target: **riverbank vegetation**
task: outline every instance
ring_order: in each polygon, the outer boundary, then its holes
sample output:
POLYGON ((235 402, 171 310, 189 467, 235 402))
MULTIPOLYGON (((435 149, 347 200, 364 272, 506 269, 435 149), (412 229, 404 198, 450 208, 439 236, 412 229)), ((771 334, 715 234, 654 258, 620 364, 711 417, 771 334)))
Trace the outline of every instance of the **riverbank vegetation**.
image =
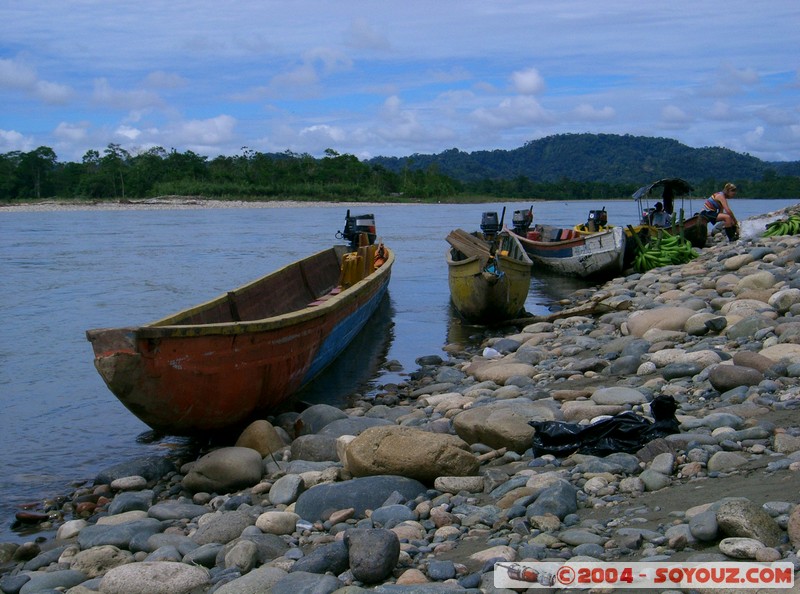
POLYGON ((132 154, 117 144, 110 144, 101 152, 90 149, 80 162, 61 162, 52 148, 43 146, 28 152, 16 151, 0 155, 0 203, 50 198, 84 200, 129 200, 169 195, 196 196, 225 200, 322 200, 403 202, 409 201, 465 202, 497 199, 561 200, 629 198, 638 187, 661 177, 686 177, 695 187, 695 196, 709 195, 727 181, 734 181, 740 188, 739 197, 800 197, 800 175, 780 175, 773 169, 764 169, 758 178, 689 178, 682 174, 653 171, 646 176, 619 169, 619 182, 591 179, 577 173, 585 170, 585 166, 573 159, 574 178, 565 169, 557 179, 548 174, 537 178, 522 174, 498 176, 496 171, 486 168, 482 177, 473 175, 457 177, 443 173, 442 166, 450 161, 418 157, 399 160, 374 159, 366 161, 328 149, 322 158, 287 151, 283 153, 263 153, 244 148, 239 155, 209 158, 189 150, 182 152, 156 147, 132 154))

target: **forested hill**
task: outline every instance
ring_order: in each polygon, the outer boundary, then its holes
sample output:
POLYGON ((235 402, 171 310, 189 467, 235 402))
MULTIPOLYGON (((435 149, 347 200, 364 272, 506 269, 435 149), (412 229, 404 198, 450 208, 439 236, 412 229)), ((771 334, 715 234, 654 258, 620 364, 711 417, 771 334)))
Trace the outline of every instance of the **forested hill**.
POLYGON ((557 182, 564 179, 582 182, 627 183, 637 184, 665 177, 679 177, 692 180, 716 179, 759 180, 770 173, 782 176, 800 174, 800 161, 772 163, 724 148, 691 148, 673 139, 624 135, 598 134, 562 134, 531 141, 517 149, 468 152, 452 149, 433 155, 416 154, 401 158, 377 157, 370 160, 369 164, 380 165, 393 172, 434 168, 438 173, 463 182, 471 182, 488 179, 513 179, 520 176, 540 182, 557 182))

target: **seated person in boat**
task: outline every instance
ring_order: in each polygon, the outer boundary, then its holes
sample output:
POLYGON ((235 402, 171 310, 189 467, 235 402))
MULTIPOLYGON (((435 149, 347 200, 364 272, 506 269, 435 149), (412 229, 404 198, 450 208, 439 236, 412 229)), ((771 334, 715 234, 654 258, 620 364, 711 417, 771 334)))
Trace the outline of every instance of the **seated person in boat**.
POLYGON ((664 205, 660 202, 656 202, 655 206, 655 210, 651 212, 650 217, 650 221, 652 225, 662 227, 667 227, 671 225, 671 218, 669 214, 664 209, 664 205))

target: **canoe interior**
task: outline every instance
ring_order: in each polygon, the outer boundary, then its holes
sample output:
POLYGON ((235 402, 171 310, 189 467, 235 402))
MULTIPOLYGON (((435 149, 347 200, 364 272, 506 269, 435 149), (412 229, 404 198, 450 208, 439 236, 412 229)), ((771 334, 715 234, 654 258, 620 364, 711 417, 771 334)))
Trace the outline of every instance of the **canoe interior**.
POLYGON ((208 302, 164 318, 147 325, 151 327, 219 324, 266 319, 293 312, 305 308, 311 303, 331 293, 338 286, 340 275, 340 263, 343 255, 350 250, 345 246, 335 246, 288 265, 268 275, 220 296, 208 302))

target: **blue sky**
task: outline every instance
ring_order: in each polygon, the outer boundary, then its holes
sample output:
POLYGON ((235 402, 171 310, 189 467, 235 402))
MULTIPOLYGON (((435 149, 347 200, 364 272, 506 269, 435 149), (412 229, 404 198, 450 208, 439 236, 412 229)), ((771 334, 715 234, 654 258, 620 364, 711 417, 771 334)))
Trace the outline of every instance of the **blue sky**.
POLYGON ((796 0, 674 0, 667 2, 620 0, 406 0, 400 3, 371 0, 238 0, 231 2, 188 0, 122 2, 85 0, 0 1, 0 153, 50 146, 62 161, 79 161, 86 151, 116 143, 134 154, 155 146, 215 156, 241 154, 243 147, 262 152, 290 151, 320 156, 329 148, 363 158, 440 152, 454 147, 466 151, 516 148, 532 140, 558 133, 614 133, 673 138, 692 147, 721 146, 771 161, 800 160, 800 3, 796 0))

